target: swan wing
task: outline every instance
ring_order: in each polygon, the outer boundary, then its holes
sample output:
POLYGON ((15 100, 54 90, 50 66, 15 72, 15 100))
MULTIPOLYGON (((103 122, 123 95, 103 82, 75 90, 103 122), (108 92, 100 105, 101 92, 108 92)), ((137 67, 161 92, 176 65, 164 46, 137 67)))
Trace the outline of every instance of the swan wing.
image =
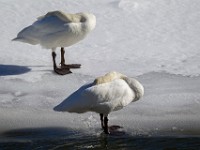
POLYGON ((130 88, 128 84, 122 79, 117 79, 110 82, 109 82, 97 85, 90 84, 82 86, 82 87, 73 93, 62 102, 53 109, 56 111, 65 111, 79 113, 83 113, 89 111, 93 111, 99 113, 109 114, 112 110, 113 111, 121 109, 127 105, 134 99, 135 95, 134 91, 130 88))
POLYGON ((90 87, 86 89, 82 92, 82 96, 86 103, 88 103, 91 111, 95 111, 99 113, 107 112, 108 114, 110 111, 122 109, 123 107, 127 105, 133 100, 134 96, 134 91, 132 91, 128 84, 122 79, 117 79, 110 82, 90 87))
POLYGON ((38 20, 41 20, 48 17, 53 16, 58 17, 58 18, 66 23, 70 23, 74 22, 72 23, 77 23, 81 21, 82 18, 80 13, 78 14, 72 14, 66 13, 59 11, 51 11, 53 12, 48 12, 46 15, 38 17, 38 20))
POLYGON ((56 35, 65 31, 67 31, 71 29, 72 19, 70 21, 70 17, 64 17, 64 16, 61 12, 57 11, 56 12, 52 12, 48 13, 44 16, 38 18, 38 20, 31 25, 23 29, 23 30, 18 33, 17 38, 16 38, 12 40, 16 40, 26 42, 32 44, 39 44, 41 40, 45 37, 47 37, 53 34, 56 35))

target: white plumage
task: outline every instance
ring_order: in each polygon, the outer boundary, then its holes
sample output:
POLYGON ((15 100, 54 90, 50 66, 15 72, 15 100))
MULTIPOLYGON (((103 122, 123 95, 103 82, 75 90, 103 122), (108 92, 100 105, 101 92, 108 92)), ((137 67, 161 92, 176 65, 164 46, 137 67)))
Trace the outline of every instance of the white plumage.
POLYGON ((45 48, 50 49, 58 47, 67 47, 72 45, 78 42, 84 38, 89 32, 95 28, 96 23, 96 19, 94 15, 89 13, 85 13, 69 14, 59 11, 48 12, 45 16, 38 17, 37 21, 35 22, 31 25, 25 28, 20 32, 18 33, 17 38, 16 38, 12 40, 20 41, 34 45, 39 44, 45 48))
MULTIPOLYGON (((93 14, 89 13, 82 13, 70 14, 59 11, 52 11, 54 12, 49 12, 45 15, 38 18, 36 22, 20 31, 17 36, 13 41, 19 41, 27 43, 34 45, 40 44, 43 47, 47 49, 52 49, 52 50, 54 54, 52 54, 54 60, 55 58, 55 52, 54 52, 57 47, 62 47, 62 48, 70 46, 80 41, 86 37, 86 35, 94 29, 96 24, 96 18, 93 14)), ((61 70, 57 69, 56 71, 55 67, 56 69, 58 67, 54 66, 54 69, 57 73, 61 74, 65 74, 67 71, 63 71, 63 70, 67 68, 69 72, 70 67, 73 68, 78 68, 81 66, 77 65, 64 65, 64 60, 61 60, 61 66, 62 72, 61 70)), ((63 55, 64 52, 60 54, 63 55)), ((64 56, 60 56, 63 57, 64 59, 64 56)))
MULTIPOLYGON (((92 111, 103 115, 107 120, 107 117, 110 112, 119 110, 126 106, 130 103, 138 100, 142 97, 144 93, 144 89, 141 83, 139 83, 136 79, 132 78, 130 78, 120 73, 115 72, 111 72, 103 76, 98 78, 92 83, 83 86, 72 94, 67 98, 60 104, 53 109, 56 111, 63 111, 79 113, 83 113, 88 111, 92 111)), ((107 124, 105 120, 103 123, 102 121, 102 126, 104 129, 105 133, 108 133, 108 129, 105 128, 106 124, 107 124)))

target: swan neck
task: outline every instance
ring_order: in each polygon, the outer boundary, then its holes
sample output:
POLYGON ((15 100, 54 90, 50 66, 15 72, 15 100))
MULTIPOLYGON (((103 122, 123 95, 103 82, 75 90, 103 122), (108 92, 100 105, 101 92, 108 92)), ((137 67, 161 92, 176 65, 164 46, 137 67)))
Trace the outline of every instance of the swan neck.
POLYGON ((141 83, 136 80, 137 79, 124 77, 123 79, 124 79, 133 91, 135 93, 135 97, 134 97, 133 101, 136 101, 140 99, 144 94, 144 88, 141 83))
POLYGON ((88 16, 89 15, 85 16, 85 20, 82 26, 84 31, 89 32, 93 30, 95 28, 96 24, 96 19, 94 15, 90 15, 88 16))

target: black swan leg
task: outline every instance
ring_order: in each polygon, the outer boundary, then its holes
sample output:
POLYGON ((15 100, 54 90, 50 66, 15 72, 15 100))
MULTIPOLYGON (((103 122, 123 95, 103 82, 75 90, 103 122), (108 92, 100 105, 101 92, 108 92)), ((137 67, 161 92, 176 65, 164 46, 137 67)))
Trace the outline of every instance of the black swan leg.
POLYGON ((72 73, 69 68, 58 68, 56 64, 56 53, 54 52, 52 52, 53 64, 54 72, 55 72, 60 75, 65 75, 71 73, 72 73))
POLYGON ((101 125, 102 129, 104 129, 104 125, 103 114, 100 114, 101 125))
POLYGON ((104 117, 104 133, 106 134, 110 134, 109 130, 108 129, 108 117, 106 117, 108 116, 104 117))
POLYGON ((61 61, 60 65, 61 63, 61 68, 66 68, 70 69, 71 68, 76 69, 81 67, 81 64, 67 64, 66 66, 65 61, 65 57, 64 56, 65 52, 64 47, 61 47, 61 61))

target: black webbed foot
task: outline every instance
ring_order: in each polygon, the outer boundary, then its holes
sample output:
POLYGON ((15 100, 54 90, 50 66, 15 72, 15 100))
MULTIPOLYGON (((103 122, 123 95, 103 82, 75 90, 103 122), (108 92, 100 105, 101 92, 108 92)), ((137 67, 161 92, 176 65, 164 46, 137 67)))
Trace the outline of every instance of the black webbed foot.
POLYGON ((62 75, 64 75, 72 73, 69 68, 55 68, 54 70, 57 74, 62 75))
POLYGON ((81 64, 64 64, 62 65, 61 63, 61 68, 75 69, 77 69, 81 67, 81 64))

